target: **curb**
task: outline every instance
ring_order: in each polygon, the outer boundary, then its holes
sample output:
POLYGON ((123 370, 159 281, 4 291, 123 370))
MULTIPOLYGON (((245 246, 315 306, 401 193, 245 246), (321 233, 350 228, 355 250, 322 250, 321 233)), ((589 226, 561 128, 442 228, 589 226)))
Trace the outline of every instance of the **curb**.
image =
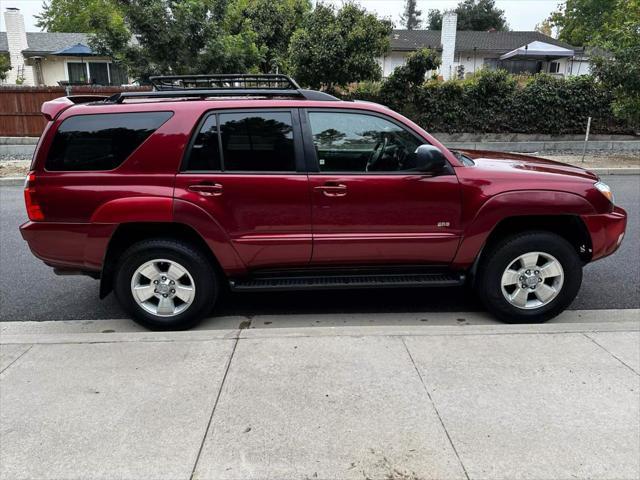
POLYGON ((17 177, 14 176, 10 177, 0 177, 0 186, 20 186, 24 185, 25 179, 25 177, 17 177))
MULTIPOLYGON (((30 322, 5 322, 1 327, 0 345, 9 344, 109 343, 195 341, 308 337, 346 337, 397 336, 401 337, 490 335, 559 334, 594 332, 640 332, 640 323, 637 319, 640 309, 623 310, 579 310, 563 312, 557 320, 543 324, 503 324, 496 321, 483 312, 424 312, 419 315, 411 314, 394 314, 392 323, 389 314, 370 314, 338 316, 354 323, 338 326, 318 325, 312 321, 301 324, 299 315, 260 315, 256 325, 249 328, 237 328, 229 320, 241 321, 243 317, 205 319, 204 323, 191 330, 156 332, 146 330, 129 320, 86 320, 30 322), (364 317, 379 322, 365 325, 361 321, 364 317), (277 327, 263 326, 266 319, 275 322, 277 327), (415 317, 430 320, 428 325, 415 317), (223 320, 222 328, 218 327, 219 320, 223 320), (459 322, 459 318, 464 318, 464 323, 459 322)), ((326 318, 325 314, 315 314, 312 318, 326 318)))
POLYGON ((603 175, 640 175, 640 168, 630 167, 618 167, 616 168, 596 168, 586 169, 592 172, 603 175))

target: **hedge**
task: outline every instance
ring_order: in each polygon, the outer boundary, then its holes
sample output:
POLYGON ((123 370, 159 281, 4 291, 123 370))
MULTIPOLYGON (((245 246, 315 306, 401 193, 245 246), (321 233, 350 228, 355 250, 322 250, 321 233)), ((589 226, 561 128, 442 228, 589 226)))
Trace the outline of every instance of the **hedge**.
POLYGON ((345 98, 367 100, 384 104, 404 114, 428 130, 449 133, 466 132, 566 134, 584 133, 588 116, 592 117, 591 132, 596 133, 621 134, 633 133, 631 126, 614 118, 612 111, 613 95, 592 77, 587 75, 565 78, 554 77, 547 74, 538 74, 530 76, 515 76, 503 71, 482 70, 465 80, 440 81, 435 79, 416 85, 391 79, 381 82, 362 83, 345 92, 345 98))

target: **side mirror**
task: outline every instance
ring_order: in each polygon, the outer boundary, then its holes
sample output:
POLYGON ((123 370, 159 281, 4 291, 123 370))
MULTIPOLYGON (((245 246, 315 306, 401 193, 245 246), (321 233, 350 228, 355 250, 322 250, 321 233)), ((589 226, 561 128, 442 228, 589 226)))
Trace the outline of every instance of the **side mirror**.
POLYGON ((447 160, 441 151, 433 145, 423 144, 418 147, 415 152, 416 156, 416 170, 421 172, 438 173, 447 165, 447 160))

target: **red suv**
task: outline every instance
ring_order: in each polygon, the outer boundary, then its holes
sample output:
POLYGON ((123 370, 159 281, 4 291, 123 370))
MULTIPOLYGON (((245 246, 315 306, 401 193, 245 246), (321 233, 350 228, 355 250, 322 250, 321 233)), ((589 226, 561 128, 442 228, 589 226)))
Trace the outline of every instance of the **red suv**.
POLYGON ((39 142, 24 191, 29 220, 20 228, 33 253, 60 274, 84 273, 101 280, 100 298, 113 290, 123 306, 139 322, 151 328, 187 328, 209 312, 222 290, 249 291, 355 288, 453 286, 470 282, 488 309, 501 320, 511 322, 542 322, 560 313, 571 303, 580 288, 583 265, 612 253, 620 246, 626 226, 626 211, 614 205, 612 192, 596 175, 579 168, 529 156, 469 150, 451 151, 407 118, 383 106, 366 102, 341 101, 325 93, 301 89, 286 75, 153 77, 154 91, 121 93, 109 98, 65 97, 44 103, 42 110, 48 122, 39 142))

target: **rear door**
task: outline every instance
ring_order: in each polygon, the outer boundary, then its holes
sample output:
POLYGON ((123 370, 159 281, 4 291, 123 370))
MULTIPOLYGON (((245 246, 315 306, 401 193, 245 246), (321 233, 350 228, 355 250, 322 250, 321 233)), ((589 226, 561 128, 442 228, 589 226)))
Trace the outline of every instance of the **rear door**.
POLYGON ((433 265, 450 263, 455 253, 460 237, 460 191, 457 178, 451 168, 432 174, 416 171, 415 151, 425 140, 391 117, 361 110, 309 109, 304 117, 306 153, 311 157, 309 178, 312 195, 314 244, 312 262, 317 265, 328 264, 389 264, 433 265))
POLYGON ((306 265, 310 261, 312 245, 311 232, 310 194, 304 163, 298 113, 297 109, 251 109, 247 110, 223 110, 209 113, 202 119, 185 157, 181 172, 177 175, 175 193, 176 198, 191 202, 203 208, 225 231, 238 254, 248 268, 257 268, 306 265))

